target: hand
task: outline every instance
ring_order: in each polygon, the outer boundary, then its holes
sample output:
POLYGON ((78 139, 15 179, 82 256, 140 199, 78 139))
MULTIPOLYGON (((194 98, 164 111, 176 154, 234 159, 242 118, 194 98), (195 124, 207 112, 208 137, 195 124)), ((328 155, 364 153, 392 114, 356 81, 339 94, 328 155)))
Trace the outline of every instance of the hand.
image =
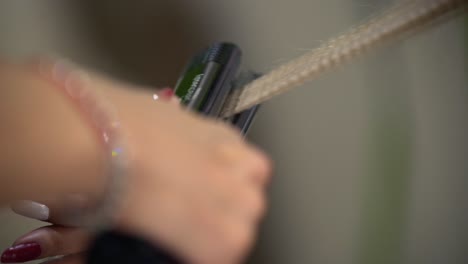
MULTIPOLYGON (((243 141, 237 132, 220 122, 205 119, 188 112, 173 104, 162 102, 153 102, 151 93, 122 89, 122 85, 108 80, 93 77, 91 85, 105 93, 118 110, 128 138, 133 165, 126 194, 122 199, 124 205, 117 215, 116 227, 139 235, 168 248, 190 263, 238 263, 242 261, 254 241, 258 224, 265 210, 266 205, 264 193, 270 170, 270 163, 260 151, 243 141)), ((66 239, 77 235, 84 237, 83 242, 87 240, 88 235, 78 230, 62 229, 51 227, 36 232, 53 233, 65 241, 83 245, 78 249, 72 243, 50 244, 51 249, 43 250, 58 254, 79 252, 84 248, 86 243, 78 243, 73 239, 66 239)))
POLYGON ((12 206, 12 210, 21 215, 31 218, 45 221, 52 224, 37 229, 27 233, 16 240, 13 244, 11 248, 6 250, 2 256, 1 263, 12 263, 23 262, 50 257, 65 256, 46 263, 51 264, 84 264, 84 254, 92 238, 92 234, 89 229, 79 226, 77 222, 67 216, 71 208, 75 208, 85 206, 82 202, 86 200, 76 197, 79 199, 71 199, 65 202, 57 200, 37 202, 29 201, 21 201, 15 202, 12 206))

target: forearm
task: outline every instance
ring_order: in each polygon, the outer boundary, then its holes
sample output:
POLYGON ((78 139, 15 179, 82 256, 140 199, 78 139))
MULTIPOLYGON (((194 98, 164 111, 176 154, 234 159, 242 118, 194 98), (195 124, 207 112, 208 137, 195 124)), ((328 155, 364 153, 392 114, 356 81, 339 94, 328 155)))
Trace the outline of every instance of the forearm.
POLYGON ((34 199, 39 200, 58 197, 63 194, 70 193, 84 193, 98 196, 105 182, 105 159, 98 141, 97 135, 86 121, 86 117, 71 102, 61 91, 27 71, 17 66, 2 64, 0 68, 0 145, 2 149, 0 153, 0 185, 3 189, 0 193, 0 205, 15 199, 34 199))

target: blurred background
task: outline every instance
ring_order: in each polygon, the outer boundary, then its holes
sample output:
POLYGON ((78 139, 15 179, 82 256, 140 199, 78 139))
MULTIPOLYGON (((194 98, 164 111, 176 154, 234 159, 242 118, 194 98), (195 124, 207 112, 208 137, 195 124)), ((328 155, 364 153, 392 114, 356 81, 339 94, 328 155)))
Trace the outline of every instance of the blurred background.
MULTIPOLYGON (((468 94, 468 17, 464 15, 440 24, 408 40, 384 48, 264 105, 250 134, 250 139, 268 152, 275 162, 275 173, 270 192, 270 211, 261 231, 259 242, 248 263, 256 264, 317 263, 468 263, 468 94)), ((89 68, 105 72, 115 77, 158 87, 174 84, 184 64, 192 54, 213 41, 223 40, 237 43, 244 50, 244 68, 264 72, 310 49, 391 3, 387 0, 202 0, 194 1, 172 0, 144 0, 138 1, 110 0, 93 1, 43 0, 2 0, 0 4, 0 55, 17 61, 39 53, 65 56, 89 68)), ((0 248, 6 248, 21 234, 41 224, 14 215, 4 209, 0 214, 0 248)))

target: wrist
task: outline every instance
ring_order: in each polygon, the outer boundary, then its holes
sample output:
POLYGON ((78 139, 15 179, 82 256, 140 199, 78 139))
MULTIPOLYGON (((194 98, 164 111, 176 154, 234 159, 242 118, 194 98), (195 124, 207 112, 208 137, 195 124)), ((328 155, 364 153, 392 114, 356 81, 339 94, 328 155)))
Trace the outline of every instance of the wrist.
POLYGON ((91 189, 92 193, 86 192, 81 192, 77 194, 88 199, 88 206, 83 208, 76 208, 69 211, 70 217, 78 219, 78 223, 88 226, 101 228, 111 223, 112 216, 118 205, 119 196, 125 180, 127 171, 127 164, 125 149, 125 144, 121 129, 121 124, 117 113, 104 95, 94 85, 88 74, 74 67, 63 61, 55 61, 43 60, 38 63, 36 68, 41 76, 52 84, 54 88, 61 92, 81 115, 82 123, 93 131, 95 142, 94 147, 99 147, 105 170, 101 170, 101 175, 102 182, 95 182, 95 188, 91 189))
POLYGON ((165 133, 168 129, 163 126, 173 123, 174 111, 181 111, 175 104, 179 101, 172 101, 167 97, 162 96, 161 100, 154 100, 154 92, 148 89, 132 88, 104 79, 100 79, 99 87, 116 108, 119 113, 124 133, 126 137, 128 157, 132 165, 129 172, 125 195, 121 196, 121 209, 116 213, 115 223, 117 228, 140 236, 162 246, 172 248, 177 245, 165 243, 171 241, 169 231, 173 218, 167 215, 156 219, 152 217, 153 212, 167 212, 167 208, 163 208, 171 205, 173 201, 169 200, 160 175, 168 173, 154 168, 161 168, 164 157, 172 148, 168 143, 168 137, 165 133), (151 212, 147 212, 150 207, 151 212), (145 212, 149 213, 142 216, 145 212))

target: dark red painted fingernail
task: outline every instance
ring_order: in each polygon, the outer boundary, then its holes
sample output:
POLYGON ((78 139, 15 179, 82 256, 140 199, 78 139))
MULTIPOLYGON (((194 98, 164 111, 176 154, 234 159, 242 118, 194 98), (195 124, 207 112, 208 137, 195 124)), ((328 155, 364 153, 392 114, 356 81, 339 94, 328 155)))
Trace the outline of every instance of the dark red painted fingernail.
POLYGON ((167 99, 167 100, 172 98, 174 95, 174 90, 170 88, 166 88, 162 89, 159 93, 159 94, 162 98, 167 99))
POLYGON ((9 248, 4 251, 1 257, 1 262, 4 263, 18 263, 25 262, 37 259, 42 253, 41 247, 39 244, 35 243, 27 243, 23 244, 20 244, 9 248))

